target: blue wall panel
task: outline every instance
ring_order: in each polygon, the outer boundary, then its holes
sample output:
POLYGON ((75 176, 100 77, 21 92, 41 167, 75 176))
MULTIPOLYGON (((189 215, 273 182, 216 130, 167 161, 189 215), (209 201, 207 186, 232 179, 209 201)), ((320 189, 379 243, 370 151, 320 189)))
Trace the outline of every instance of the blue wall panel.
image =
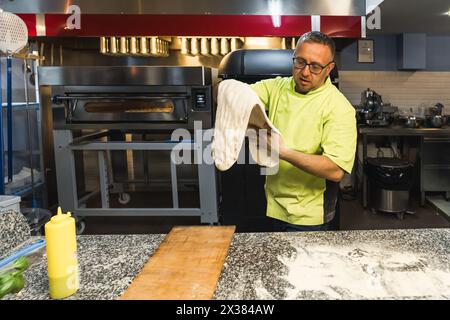
MULTIPOLYGON (((397 35, 368 36, 367 39, 374 39, 375 63, 357 63, 357 41, 344 48, 340 53, 340 70, 353 71, 398 71, 397 42, 397 35)), ((426 40, 426 67, 423 71, 450 71, 450 36, 439 36, 427 35, 426 40)))

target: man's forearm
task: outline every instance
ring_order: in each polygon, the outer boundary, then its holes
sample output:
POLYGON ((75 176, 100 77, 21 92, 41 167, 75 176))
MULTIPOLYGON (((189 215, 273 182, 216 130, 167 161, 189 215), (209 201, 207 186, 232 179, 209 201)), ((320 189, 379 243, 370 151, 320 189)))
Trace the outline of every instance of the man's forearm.
POLYGON ((341 181, 344 175, 344 171, 332 161, 328 157, 321 155, 313 155, 307 154, 297 151, 291 149, 287 149, 280 153, 280 158, 290 163, 296 167, 306 172, 315 176, 320 177, 332 181, 337 182, 341 181))

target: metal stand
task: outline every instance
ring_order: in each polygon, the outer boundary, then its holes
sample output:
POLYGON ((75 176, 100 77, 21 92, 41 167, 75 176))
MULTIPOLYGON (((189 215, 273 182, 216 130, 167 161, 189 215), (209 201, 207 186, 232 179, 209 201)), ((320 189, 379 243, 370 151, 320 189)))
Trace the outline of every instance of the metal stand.
MULTIPOLYGON (((115 183, 109 179, 107 160, 107 154, 114 150, 146 150, 150 151, 165 150, 173 150, 178 142, 158 142, 92 141, 92 138, 97 138, 107 136, 109 131, 83 136, 75 139, 71 130, 53 130, 55 150, 56 170, 59 203, 63 210, 74 212, 78 217, 91 216, 200 216, 201 223, 214 224, 218 223, 216 172, 213 164, 202 163, 198 165, 198 172, 200 208, 179 208, 178 195, 176 164, 171 161, 170 167, 172 200, 172 208, 111 208, 109 200, 110 186, 115 183), (97 195, 99 191, 95 191, 78 200, 75 166, 75 160, 74 151, 88 151, 97 151, 100 181, 101 208, 86 208, 86 202, 93 196, 97 195)), ((193 143, 186 143, 183 149, 187 152, 199 148, 193 143)), ((206 146, 205 143, 200 146, 202 153, 206 146)))
POLYGON ((421 182, 420 186, 421 198, 421 205, 424 206, 426 201, 426 192, 440 192, 444 193, 445 199, 449 201, 450 189, 450 132, 447 136, 433 137, 422 137, 420 142, 421 158, 420 156, 421 166, 420 170, 421 182))
POLYGON ((435 153, 446 156, 449 152, 450 148, 450 127, 436 128, 418 128, 414 129, 408 128, 382 128, 360 127, 358 133, 362 140, 362 144, 363 152, 361 162, 363 167, 362 182, 362 204, 365 209, 368 205, 368 195, 369 191, 367 175, 364 169, 364 165, 367 158, 368 136, 375 136, 396 137, 400 138, 407 137, 420 137, 420 167, 421 175, 420 179, 421 205, 425 205, 426 197, 425 191, 438 191, 450 193, 449 189, 450 183, 449 175, 450 169, 447 158, 440 159, 435 153), (433 142, 436 146, 426 150, 425 147, 430 146, 433 142))

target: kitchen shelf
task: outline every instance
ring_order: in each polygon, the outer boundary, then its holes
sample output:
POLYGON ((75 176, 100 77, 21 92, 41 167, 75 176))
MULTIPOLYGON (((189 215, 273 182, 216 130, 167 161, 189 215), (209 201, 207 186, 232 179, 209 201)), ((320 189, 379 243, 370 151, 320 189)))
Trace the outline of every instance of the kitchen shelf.
MULTIPOLYGON (((13 154, 15 154, 27 156, 29 155, 29 152, 25 150, 12 150, 13 154)), ((36 156, 37 155, 41 155, 42 152, 38 150, 34 150, 32 153, 32 155, 36 156)), ((5 156, 8 153, 6 149, 4 152, 5 156)))
MULTIPOLYGON (((39 110, 39 105, 40 104, 32 102, 34 103, 30 103, 29 102, 28 107, 26 103, 12 103, 13 111, 18 110, 27 110, 25 109, 34 110, 39 110)), ((7 104, 6 103, 2 103, 2 107, 5 109, 7 108, 7 104)))
MULTIPOLYGON (((12 104, 13 120, 13 148, 12 153, 14 166, 17 170, 17 165, 24 167, 29 167, 28 161, 24 159, 29 156, 29 148, 33 147, 32 153, 33 159, 33 169, 39 172, 39 176, 35 178, 35 196, 46 202, 46 183, 42 176, 42 171, 44 173, 42 144, 40 131, 41 129, 41 112, 39 103, 32 102, 27 104, 23 102, 17 102, 12 104), (27 135, 20 140, 18 132, 26 132, 27 128, 27 123, 23 121, 22 117, 25 112, 30 112, 30 118, 32 130, 32 142, 30 142, 27 135), (21 113, 22 116, 15 117, 21 113)), ((32 195, 33 189, 30 182, 31 176, 26 176, 27 181, 24 185, 19 182, 20 186, 14 186, 15 180, 4 184, 5 195, 14 195, 24 198, 32 195)), ((7 103, 2 103, 2 109, 4 121, 6 122, 7 103)), ((4 153, 5 159, 8 155, 8 151, 5 147, 4 153)), ((46 203, 41 205, 46 207, 46 203)), ((7 137, 5 132, 4 139, 7 137)))
POLYGON ((23 64, 24 86, 25 101, 20 101, 12 102, 13 97, 11 80, 12 72, 11 60, 8 59, 6 97, 6 102, 0 101, 0 111, 3 119, 0 123, 0 131, 3 135, 3 141, 0 141, 3 144, 5 153, 0 152, 2 167, 0 167, 1 179, 1 191, 7 195, 15 195, 23 197, 32 195, 31 203, 33 207, 37 205, 36 199, 41 199, 40 207, 47 207, 47 194, 44 165, 42 135, 42 111, 40 103, 38 74, 39 59, 34 59, 35 55, 27 55, 14 57, 17 59, 22 59, 23 64), (32 67, 35 78, 34 98, 29 98, 29 92, 27 74, 27 61, 23 59, 32 60, 32 67), (33 187, 31 183, 31 175, 23 175, 22 171, 29 167, 30 173, 39 172, 39 175, 34 175, 33 187), (5 183, 5 177, 14 179, 5 183))
MULTIPOLYGON (((13 195, 23 197, 30 195, 32 192, 32 188, 30 184, 28 184, 24 186, 10 189, 8 188, 8 184, 5 184, 5 193, 7 193, 7 195, 13 195)), ((35 182, 34 188, 37 189, 41 188, 45 186, 45 183, 43 182, 35 182)))

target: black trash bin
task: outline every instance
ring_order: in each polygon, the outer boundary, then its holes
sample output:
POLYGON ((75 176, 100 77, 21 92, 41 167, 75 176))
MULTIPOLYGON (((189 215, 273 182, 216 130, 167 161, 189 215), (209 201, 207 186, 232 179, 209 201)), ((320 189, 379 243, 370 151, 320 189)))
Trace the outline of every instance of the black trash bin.
POLYGON ((366 168, 369 182, 370 202, 370 207, 373 212, 379 211, 391 213, 396 213, 399 218, 403 219, 403 214, 408 212, 409 204, 409 195, 413 180, 413 164, 405 160, 394 158, 367 158, 366 168))

